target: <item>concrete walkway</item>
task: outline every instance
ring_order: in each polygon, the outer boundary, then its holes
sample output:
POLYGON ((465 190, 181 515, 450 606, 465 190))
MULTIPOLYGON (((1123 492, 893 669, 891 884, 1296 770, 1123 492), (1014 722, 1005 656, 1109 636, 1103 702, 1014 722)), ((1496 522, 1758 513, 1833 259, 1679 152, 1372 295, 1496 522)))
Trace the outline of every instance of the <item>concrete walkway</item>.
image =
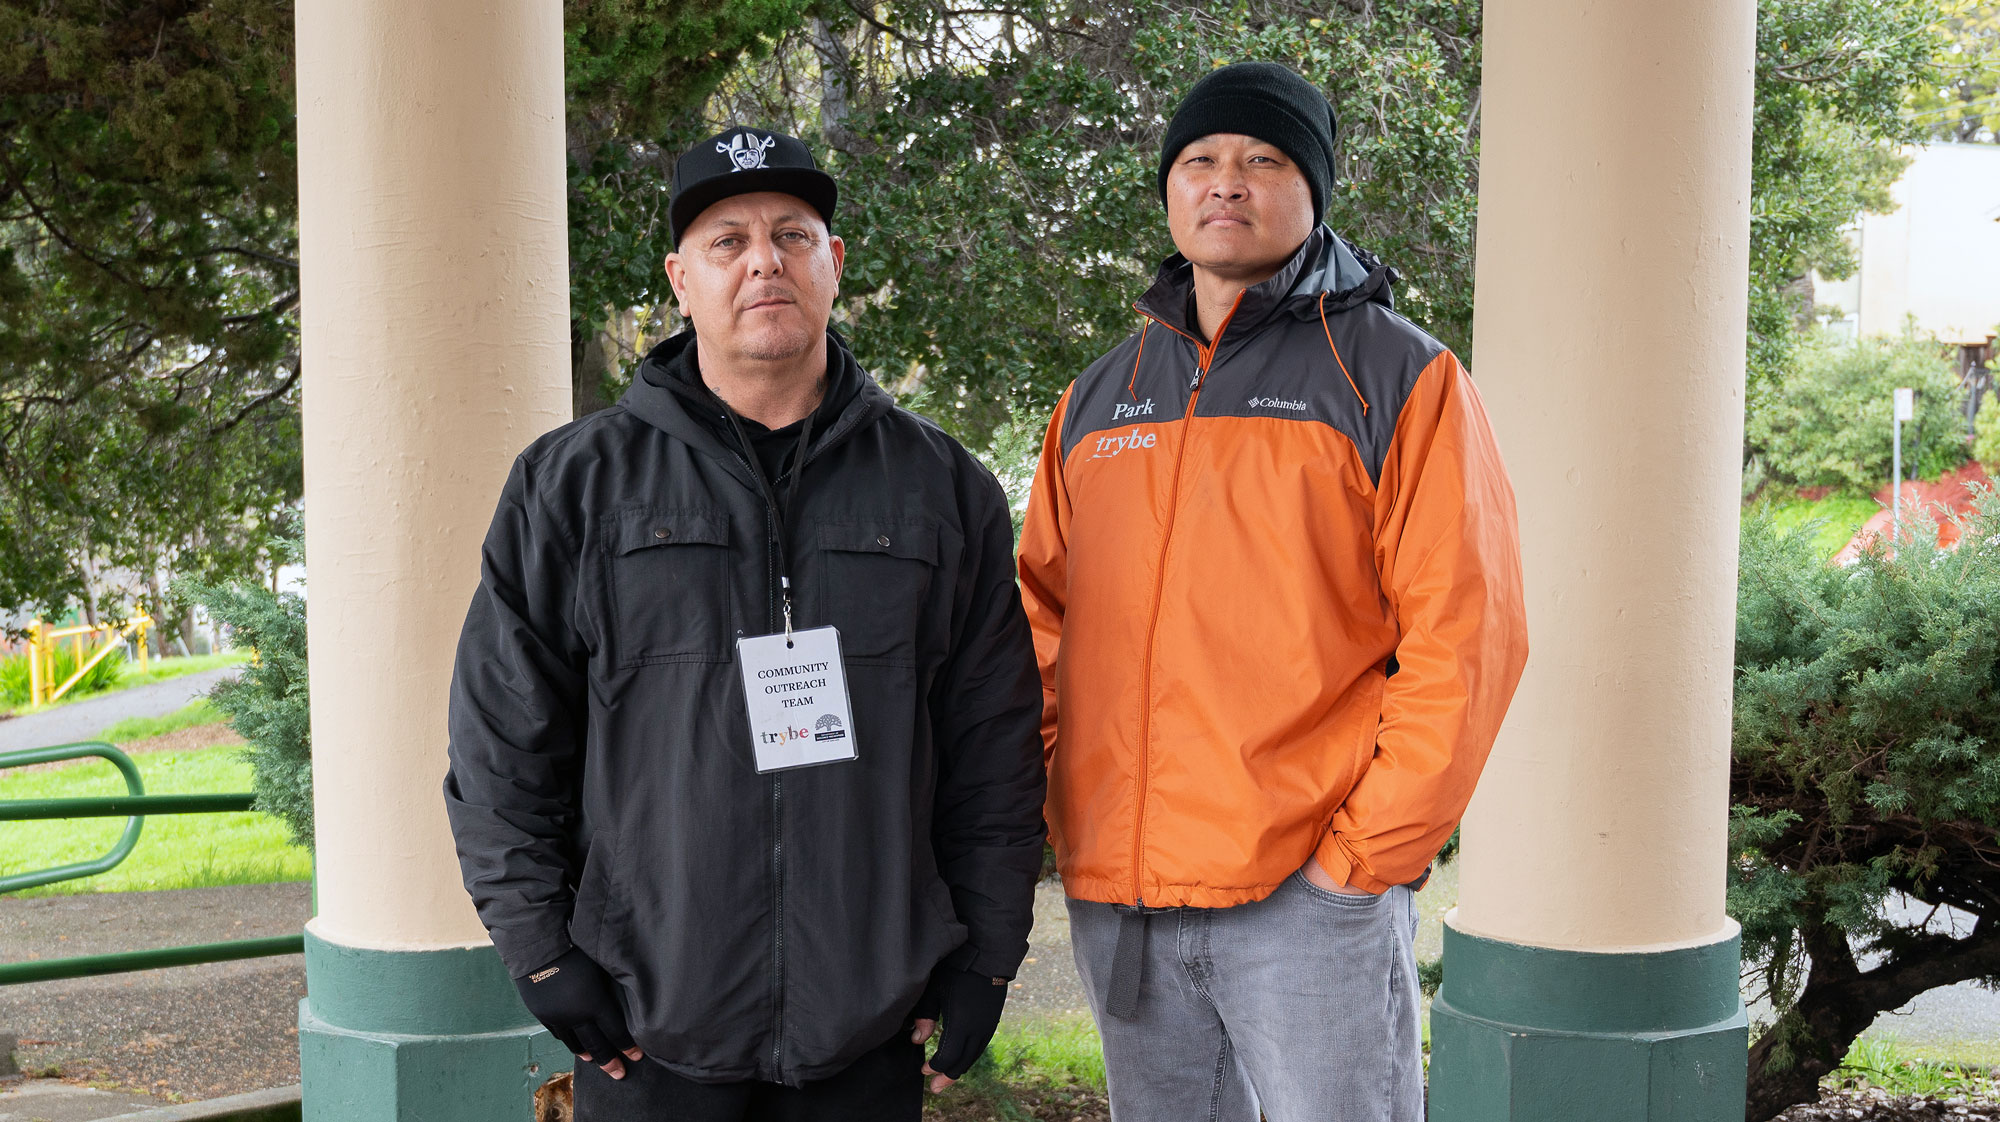
POLYGON ((162 716, 176 711, 203 694, 219 682, 239 675, 241 666, 228 666, 128 689, 23 716, 0 721, 0 752, 93 740, 107 727, 129 718, 162 716))
MULTIPOLYGON (((61 1117, 47 1111, 61 1086, 83 1091, 86 1084, 142 1097, 145 1106, 206 1099, 298 1083, 296 1008, 304 993, 303 959, 294 955, 0 987, 0 1032, 18 1035, 18 1066, 31 1075, 59 1071, 61 1081, 37 1078, 36 1105, 20 1118, 61 1117)), ((310 915, 310 887, 302 882, 145 892, 0 899, 0 961, 10 962, 297 933, 310 915)), ((84 1094, 76 1109, 93 1110, 113 1104, 84 1094)), ((74 1116, 94 1119, 136 1109, 129 1101, 117 1111, 74 1116)), ((0 1094, 0 1122, 9 1122, 9 1099, 0 1094)))

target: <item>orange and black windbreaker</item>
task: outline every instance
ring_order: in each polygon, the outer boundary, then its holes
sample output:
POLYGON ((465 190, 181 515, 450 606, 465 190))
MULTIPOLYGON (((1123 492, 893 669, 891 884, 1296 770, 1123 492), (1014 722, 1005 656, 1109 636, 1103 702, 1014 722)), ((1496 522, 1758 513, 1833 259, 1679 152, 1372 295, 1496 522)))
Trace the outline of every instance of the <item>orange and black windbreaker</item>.
POLYGON ((1453 353, 1391 309, 1393 274, 1322 226, 1275 277, 1244 292, 1210 344, 1192 324, 1190 266, 1171 257, 1137 308, 1149 322, 1085 372, 1063 395, 1047 434, 1020 547, 1021 584, 1042 670, 1051 835, 1067 894, 1078 899, 1159 906, 1228 906, 1265 897, 1313 854, 1335 878, 1371 892, 1418 880, 1465 810, 1527 654, 1514 498, 1477 394, 1453 353))

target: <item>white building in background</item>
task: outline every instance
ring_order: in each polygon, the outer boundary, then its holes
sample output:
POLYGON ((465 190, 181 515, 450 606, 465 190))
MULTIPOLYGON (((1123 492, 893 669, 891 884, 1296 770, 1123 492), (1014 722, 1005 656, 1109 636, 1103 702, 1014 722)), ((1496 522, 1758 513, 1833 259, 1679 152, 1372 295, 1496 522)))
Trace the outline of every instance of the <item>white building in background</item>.
POLYGON ((1913 162, 1891 191, 1899 207, 1892 214, 1865 214, 1852 236, 1861 264, 1854 276, 1840 282, 1815 278, 1814 303, 1841 310, 1828 326, 1851 335, 1899 334, 1912 316, 1918 331, 1961 346, 1983 345, 2000 326, 2000 144, 1941 144, 1907 151, 1913 162))

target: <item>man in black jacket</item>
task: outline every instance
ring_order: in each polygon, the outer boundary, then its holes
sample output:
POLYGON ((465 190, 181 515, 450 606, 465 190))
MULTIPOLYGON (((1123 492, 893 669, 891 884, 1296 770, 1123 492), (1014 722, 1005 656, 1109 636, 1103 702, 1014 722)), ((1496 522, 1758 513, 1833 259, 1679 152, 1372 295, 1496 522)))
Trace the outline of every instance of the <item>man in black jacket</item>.
POLYGON ((836 187, 797 139, 738 126, 699 144, 676 163, 667 273, 692 328, 653 349, 620 404, 545 434, 518 457, 500 498, 456 659, 445 792, 466 884, 529 1009, 580 1057, 575 1098, 580 1120, 918 1119, 924 1074, 941 1091, 984 1050, 1025 949, 1043 837, 1038 675, 1013 573, 1008 505, 995 479, 938 428, 894 405, 827 326, 845 249, 828 231, 836 187), (941 1013, 942 1036, 928 1065, 922 1049, 941 1013))

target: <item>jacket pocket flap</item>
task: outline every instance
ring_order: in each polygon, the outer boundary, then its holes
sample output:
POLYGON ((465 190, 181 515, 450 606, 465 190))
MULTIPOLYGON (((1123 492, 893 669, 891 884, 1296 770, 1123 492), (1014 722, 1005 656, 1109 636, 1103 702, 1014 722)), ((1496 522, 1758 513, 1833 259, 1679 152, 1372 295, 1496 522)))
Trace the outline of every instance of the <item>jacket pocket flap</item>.
POLYGON ((719 511, 695 509, 676 509, 670 510, 642 509, 623 513, 612 531, 612 548, 614 553, 621 556, 637 550, 658 546, 695 544, 721 546, 728 545, 727 517, 719 511))
POLYGON ((926 523, 871 521, 850 523, 822 523, 817 531, 820 548, 845 552, 877 554, 921 561, 931 565, 938 564, 938 544, 936 526, 926 523))

